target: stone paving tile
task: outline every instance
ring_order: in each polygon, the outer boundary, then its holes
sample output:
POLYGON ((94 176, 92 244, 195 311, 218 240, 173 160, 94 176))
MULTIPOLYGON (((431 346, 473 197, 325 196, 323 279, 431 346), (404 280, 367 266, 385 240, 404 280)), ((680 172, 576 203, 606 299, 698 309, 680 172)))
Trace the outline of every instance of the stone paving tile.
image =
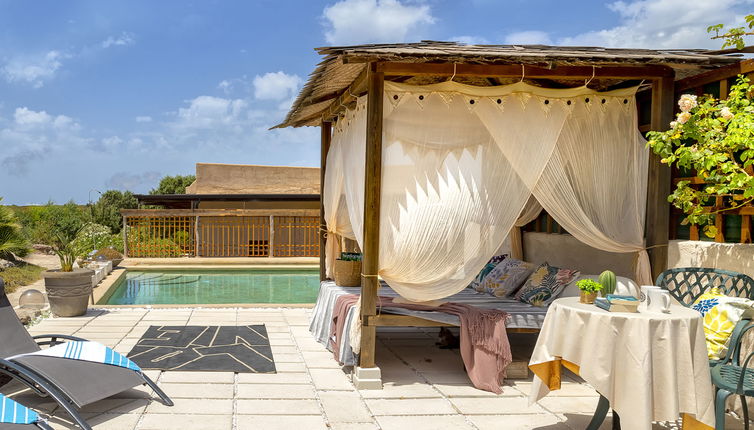
POLYGON ((366 407, 358 393, 356 392, 330 391, 331 392, 324 391, 318 393, 327 418, 329 422, 364 422, 369 423, 374 421, 370 412, 366 407))
POLYGON ((228 430, 232 428, 233 419, 232 415, 193 415, 183 414, 145 414, 139 426, 139 430, 228 430))
POLYGON ((252 399, 239 399, 237 402, 237 413, 245 415, 314 415, 321 414, 320 404, 314 399, 252 399))
POLYGON ((264 415, 260 416, 252 415, 239 415, 237 418, 237 430, 257 430, 261 429, 268 430, 287 430, 298 429, 305 430, 326 430, 327 428, 324 418, 320 415, 306 416, 274 416, 264 415))
MULTIPOLYGON (((472 422, 479 430, 489 430, 512 429, 522 430, 537 429, 559 429, 568 430, 570 427, 557 416, 550 414, 509 414, 507 415, 484 415, 468 416, 468 420, 472 422)), ((588 422, 578 429, 583 430, 588 422)))
POLYGON ((311 384, 311 379, 308 374, 304 373, 292 373, 261 374, 255 373, 242 373, 238 374, 238 383, 263 384, 311 384))
POLYGON ((238 384, 236 396, 239 399, 315 399, 315 391, 311 385, 274 384, 238 384))
POLYGON ((339 390, 352 391, 354 388, 348 376, 340 369, 310 369, 309 372, 312 381, 317 390, 339 390))
POLYGON ((528 399, 525 397, 499 397, 497 398, 487 398, 483 399, 475 398, 449 398, 450 402, 457 408, 460 413, 468 415, 481 414, 479 415, 490 414, 517 414, 540 413, 545 411, 537 404, 528 407, 528 399))
POLYGON ((157 402, 152 402, 146 409, 146 413, 173 414, 230 415, 233 413, 233 399, 181 399, 180 401, 176 401, 174 406, 170 407, 157 402))
POLYGON ((450 415, 458 413, 446 399, 364 399, 367 406, 375 416, 386 415, 450 415))
POLYGON ((186 383, 159 383, 160 388, 172 398, 202 398, 229 399, 233 397, 234 388, 232 384, 201 384, 201 385, 186 383))
MULTIPOLYGON (((468 423, 462 415, 453 415, 449 416, 385 416, 377 417, 377 421, 382 430, 404 430, 408 429, 413 430, 474 430, 474 427, 468 423)), ((498 427, 498 429, 508 428, 509 429, 518 429, 518 427, 498 427)))
MULTIPOLYGON (((261 309, 127 310, 94 311, 82 318, 69 319, 63 318, 46 319, 29 329, 34 334, 52 333, 77 334, 115 346, 118 351, 127 353, 151 325, 216 325, 265 324, 276 361, 277 374, 234 374, 227 372, 145 371, 175 400, 175 407, 165 407, 147 387, 138 387, 84 408, 82 412, 95 429, 151 430, 156 429, 294 429, 367 430, 478 429, 583 429, 591 418, 598 398, 594 390, 574 375, 565 372, 563 388, 552 393, 537 405, 527 406, 532 378, 506 381, 503 394, 497 395, 474 389, 463 369, 458 350, 441 350, 436 347, 437 329, 390 328, 378 330, 377 358, 383 374, 384 389, 355 391, 349 376, 324 347, 313 340, 308 330, 309 309, 261 309)), ((70 420, 55 403, 26 391, 13 396, 43 413, 52 414, 54 428, 71 428, 70 420)), ((727 428, 742 428, 741 422, 728 415, 727 428)), ((677 423, 654 425, 655 429, 678 429, 677 423)), ((18 393, 14 385, 6 385, 3 393, 18 393)), ((609 418, 602 428, 610 428, 609 418)))

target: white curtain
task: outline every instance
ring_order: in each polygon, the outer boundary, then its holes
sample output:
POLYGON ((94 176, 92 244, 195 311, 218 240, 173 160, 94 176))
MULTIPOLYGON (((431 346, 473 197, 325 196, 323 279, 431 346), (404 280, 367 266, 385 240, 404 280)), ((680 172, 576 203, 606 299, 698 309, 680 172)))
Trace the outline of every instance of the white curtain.
MULTIPOLYGON (((496 251, 518 219, 532 216, 539 206, 530 200, 532 194, 570 233, 594 247, 616 252, 638 252, 642 247, 645 186, 635 188, 646 179, 646 149, 635 125, 634 89, 600 93, 584 88, 561 90, 543 89, 522 83, 497 87, 475 87, 449 82, 427 86, 414 86, 385 82, 385 95, 379 275, 398 293, 409 300, 422 301, 444 298, 463 289, 496 251), (603 184, 601 177, 609 172, 617 176, 603 184), (615 195, 624 196, 617 208, 615 195), (626 228, 621 225, 629 221, 633 224, 626 228)), ((362 242, 363 225, 366 96, 336 124, 325 178, 325 213, 329 231, 362 242)))

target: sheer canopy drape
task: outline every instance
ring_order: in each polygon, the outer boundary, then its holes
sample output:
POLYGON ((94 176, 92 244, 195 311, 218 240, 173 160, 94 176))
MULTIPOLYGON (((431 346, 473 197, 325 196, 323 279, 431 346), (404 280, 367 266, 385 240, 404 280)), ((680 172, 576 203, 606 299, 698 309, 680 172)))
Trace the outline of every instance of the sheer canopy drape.
MULTIPOLYGON (((543 89, 522 83, 496 87, 474 87, 451 82, 426 86, 415 86, 386 82, 384 97, 383 154, 379 274, 395 291, 410 300, 421 301, 442 298, 462 290, 496 251, 516 222, 537 215, 541 206, 578 239, 594 247, 614 252, 641 252, 643 247, 647 152, 636 126, 635 89, 598 93, 585 87, 563 90, 543 89)), ((323 201, 328 229, 327 266, 337 254, 337 235, 362 241, 364 192, 364 159, 366 135, 366 96, 336 124, 327 163, 323 201)))

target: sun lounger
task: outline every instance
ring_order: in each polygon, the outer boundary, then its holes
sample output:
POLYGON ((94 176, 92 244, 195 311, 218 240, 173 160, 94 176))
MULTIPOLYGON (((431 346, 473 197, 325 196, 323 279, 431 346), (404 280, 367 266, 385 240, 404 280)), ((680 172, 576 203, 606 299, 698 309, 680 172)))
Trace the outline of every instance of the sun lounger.
MULTIPOLYGON (((4 374, 20 382, 41 396, 49 396, 63 408, 81 428, 87 430, 92 429, 77 411, 84 406, 140 385, 147 385, 159 396, 163 404, 171 407, 174 403, 153 381, 141 372, 114 365, 74 359, 40 355, 41 346, 53 346, 62 344, 66 341, 87 342, 83 339, 60 334, 31 336, 19 321, 5 294, 2 281, 0 278, 0 374, 4 374)), ((112 355, 111 350, 105 349, 112 355)))
POLYGON ((45 430, 53 430, 46 422, 42 420, 36 412, 0 394, 0 430, 30 430, 34 428, 45 430))

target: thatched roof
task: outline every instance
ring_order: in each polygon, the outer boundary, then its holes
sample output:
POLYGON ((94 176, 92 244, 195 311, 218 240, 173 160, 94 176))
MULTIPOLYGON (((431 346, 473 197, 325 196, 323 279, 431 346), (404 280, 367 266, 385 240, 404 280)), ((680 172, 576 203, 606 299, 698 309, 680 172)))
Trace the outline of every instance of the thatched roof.
MULTIPOLYGON (((423 41, 419 43, 361 45, 357 46, 317 48, 317 52, 325 57, 311 74, 283 123, 276 127, 319 125, 322 115, 342 92, 353 83, 365 68, 368 62, 436 63, 522 65, 552 69, 561 66, 642 66, 654 65, 671 67, 675 72, 676 78, 686 78, 737 62, 741 59, 739 54, 731 55, 729 51, 712 51, 700 49, 670 49, 666 50, 602 48, 598 47, 569 47, 534 45, 466 45, 454 42, 423 41)), ((394 77, 386 78, 408 83, 425 84, 437 82, 448 77, 424 75, 420 77, 394 77)), ((485 86, 509 83, 504 79, 491 80, 477 77, 457 77, 455 81, 485 86)), ((584 81, 564 80, 551 80, 543 85, 552 86, 572 86, 583 85, 584 81)), ((613 80, 597 80, 589 87, 606 88, 621 83, 613 80)))

